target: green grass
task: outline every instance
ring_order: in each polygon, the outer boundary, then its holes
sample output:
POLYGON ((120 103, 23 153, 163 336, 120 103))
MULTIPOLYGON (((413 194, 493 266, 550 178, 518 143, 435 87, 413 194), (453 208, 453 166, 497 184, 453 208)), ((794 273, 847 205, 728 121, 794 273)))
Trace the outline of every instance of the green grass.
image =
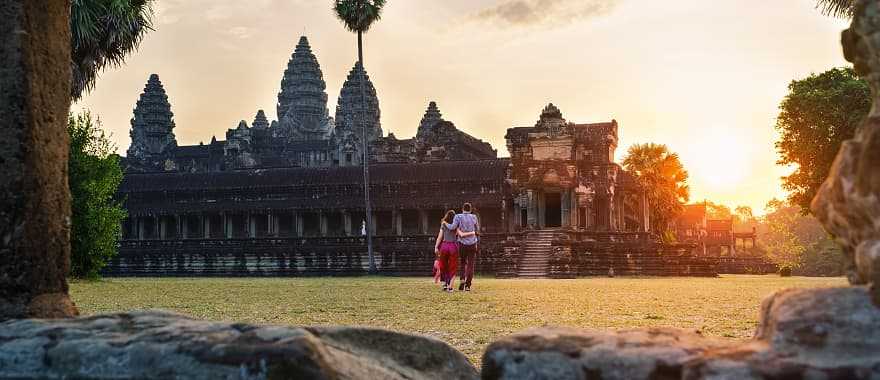
POLYGON ((844 278, 817 278, 765 276, 724 276, 720 278, 596 278, 569 280, 516 280, 481 278, 475 280, 473 292, 443 293, 427 278, 366 277, 362 278, 222 278, 162 278, 106 279, 94 282, 78 281, 71 284, 70 293, 83 314, 158 308, 171 310, 202 319, 242 321, 263 324, 314 325, 365 325, 434 336, 447 342, 467 355, 473 362, 478 363, 484 349, 495 338, 530 327, 556 325, 598 329, 613 329, 658 326, 698 329, 706 335, 741 339, 750 338, 757 323, 758 307, 762 299, 777 290, 792 287, 825 287, 846 285, 844 278))

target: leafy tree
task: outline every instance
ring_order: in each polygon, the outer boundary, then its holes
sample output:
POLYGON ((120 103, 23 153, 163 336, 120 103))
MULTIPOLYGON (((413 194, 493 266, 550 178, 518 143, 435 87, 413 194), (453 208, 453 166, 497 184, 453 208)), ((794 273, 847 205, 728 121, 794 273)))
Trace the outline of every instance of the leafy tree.
POLYGON ((748 222, 754 219, 754 216, 752 208, 748 206, 741 206, 743 205, 735 207, 735 214, 739 219, 740 221, 744 222, 748 222))
POLYGON ((705 202, 707 213, 707 219, 720 220, 731 219, 732 213, 729 207, 722 204, 717 204, 710 201, 705 202))
POLYGON ((781 267, 790 267, 795 274, 816 276, 839 275, 843 274, 844 266, 844 260, 839 248, 828 235, 817 220, 813 216, 801 214, 799 207, 786 202, 774 199, 767 203, 767 214, 761 218, 759 241, 770 259, 781 267))
POLYGON ((646 196, 650 205, 650 217, 653 231, 662 236, 667 236, 670 222, 683 211, 683 204, 689 200, 689 188, 687 184, 688 173, 684 168, 677 154, 670 151, 666 145, 650 143, 632 145, 623 160, 623 164, 626 170, 636 175, 640 184, 646 189, 646 196))
POLYGON ((138 48, 146 32, 152 30, 152 0, 73 0, 71 4, 70 24, 72 49, 71 54, 72 79, 71 94, 72 100, 78 100, 84 92, 92 89, 99 72, 109 67, 117 67, 123 64, 126 55, 138 48))
POLYGON ((75 116, 69 115, 68 131, 70 136, 69 171, 69 185, 72 197, 71 266, 71 274, 76 277, 96 278, 100 271, 116 253, 118 239, 121 232, 121 222, 127 215, 120 202, 114 198, 123 175, 119 160, 114 147, 100 127, 100 121, 92 118, 90 112, 85 111, 75 116))
MULTIPOLYGON (((362 69, 360 73, 360 88, 362 104, 362 110, 367 110, 364 72, 362 34, 367 32, 374 22, 380 19, 382 9, 386 2, 385 0, 334 0, 334 11, 338 18, 349 31, 357 33, 358 51, 358 63, 362 69)), ((364 187, 366 218, 367 243, 369 262, 369 271, 374 274, 377 270, 373 254, 372 237, 372 216, 369 189, 369 149, 366 127, 362 125, 362 142, 364 177, 364 187)), ((360 115, 361 122, 365 121, 365 115, 360 115)))
POLYGON ((800 206, 801 212, 808 213, 810 204, 820 186, 827 176, 833 161, 843 141, 852 137, 858 125, 870 109, 870 90, 866 82, 860 79, 851 68, 835 68, 820 74, 813 74, 804 79, 792 81, 788 86, 789 92, 779 106, 780 112, 775 126, 781 137, 775 144, 780 157, 777 163, 783 165, 797 165, 796 171, 783 178, 783 188, 789 192, 788 200, 793 204, 800 206))
POLYGON ((855 0, 817 0, 817 6, 822 9, 822 13, 830 16, 842 18, 852 18, 855 4, 855 0))

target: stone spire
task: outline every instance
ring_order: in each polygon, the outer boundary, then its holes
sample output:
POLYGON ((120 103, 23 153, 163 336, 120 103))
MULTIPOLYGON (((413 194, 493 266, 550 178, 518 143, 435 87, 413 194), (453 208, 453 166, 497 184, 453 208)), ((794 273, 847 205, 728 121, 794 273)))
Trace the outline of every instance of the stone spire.
POLYGON ((435 102, 434 101, 430 101, 427 109, 423 117, 420 122, 417 133, 416 138, 420 140, 424 140, 430 133, 431 128, 439 122, 443 121, 442 116, 435 102))
POLYGON ((557 135, 563 132, 567 123, 558 107, 551 103, 549 103, 542 111, 539 119, 536 124, 537 128, 547 129, 551 135, 557 135))
POLYGON ((381 127, 379 103, 376 90, 362 66, 358 61, 352 69, 343 85, 338 99, 336 111, 336 126, 345 133, 355 132, 357 136, 361 137, 361 125, 368 127, 368 139, 373 140, 383 136, 381 127), (363 109, 364 103, 361 98, 361 77, 365 82, 364 90, 366 97, 366 110, 363 109))
POLYGON ((130 134, 132 141, 127 153, 128 157, 141 158, 151 155, 161 154, 178 146, 173 131, 175 125, 168 98, 157 74, 151 74, 133 112, 134 116, 131 120, 131 129, 130 134))
POLYGON ((333 125, 327 107, 328 94, 325 92, 326 86, 317 58, 312 52, 306 37, 302 35, 284 73, 281 83, 281 90, 278 95, 277 114, 281 130, 276 132, 277 135, 297 139, 320 139, 328 137, 333 125))
POLYGON ((253 122, 252 123, 252 128, 257 129, 266 129, 269 127, 269 123, 264 112, 261 108, 257 113, 253 122))

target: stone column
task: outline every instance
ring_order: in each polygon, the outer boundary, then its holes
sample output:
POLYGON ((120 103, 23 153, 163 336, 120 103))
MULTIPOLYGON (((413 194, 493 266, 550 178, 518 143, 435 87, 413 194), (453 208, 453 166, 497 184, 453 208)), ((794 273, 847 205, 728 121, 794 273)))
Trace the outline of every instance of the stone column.
POLYGON ((327 216, 326 214, 323 210, 319 212, 319 230, 320 236, 324 237, 327 236, 328 230, 328 225, 327 216))
POLYGON ((202 214, 202 216, 203 238, 208 239, 212 236, 210 236, 211 224, 211 219, 210 215, 208 215, 202 214))
POLYGON ((344 232, 345 236, 351 236, 352 234, 352 221, 350 212, 348 210, 344 210, 343 212, 342 210, 343 220, 343 224, 344 232))
POLYGON ((267 212, 267 230, 268 236, 277 236, 277 229, 275 225, 275 220, 276 218, 274 216, 271 212, 267 212))
POLYGON ((0 77, 0 159, 3 164, 3 173, 0 177, 0 319, 36 317, 43 318, 58 318, 78 315, 77 309, 68 296, 66 277, 70 268, 70 196, 67 179, 68 137, 66 127, 70 101, 70 33, 69 20, 70 2, 59 0, 7 0, 0 3, 0 77))
POLYGON ((392 223, 395 235, 400 236, 402 235, 402 210, 393 210, 392 213, 392 223))
POLYGON ((159 240, 164 240, 166 236, 167 231, 167 227, 165 223, 164 218, 161 216, 157 216, 156 220, 158 227, 157 236, 159 240))
POLYGON ((144 240, 145 238, 145 234, 143 218, 138 216, 135 219, 137 231, 137 239, 140 240, 144 240))
POLYGON ((181 217, 179 214, 174 216, 176 222, 175 229, 175 237, 176 239, 185 238, 184 232, 184 227, 181 222, 185 221, 185 217, 181 217))
POLYGON ((296 232, 295 230, 295 234, 298 238, 303 236, 303 228, 304 226, 302 214, 299 212, 294 212, 294 221, 296 232))
POLYGON ((571 191, 568 189, 564 189, 561 193, 561 199, 560 203, 561 213, 561 227, 567 227, 571 225, 571 208, 570 204, 571 196, 571 191))
POLYGON ((538 226, 538 214, 537 195, 534 190, 527 190, 527 200, 528 204, 527 211, 527 223, 525 227, 530 228, 534 228, 538 226))
POLYGON ((643 189, 640 193, 641 201, 640 203, 642 216, 641 220, 642 222, 642 228, 643 232, 650 232, 650 206, 647 198, 646 193, 643 189))
POLYGON ((419 233, 426 235, 428 234, 428 212, 424 210, 419 210, 419 233))
POLYGON ((178 234, 178 238, 186 239, 189 238, 188 221, 189 215, 182 217, 179 215, 175 218, 177 218, 177 228, 179 232, 178 234))
POLYGON ((250 213, 247 213, 246 217, 246 221, 247 235, 250 238, 255 238, 256 236, 256 217, 250 213))
POLYGON ((226 238, 227 239, 231 239, 233 236, 232 221, 232 217, 227 213, 223 213, 224 234, 226 238))
POLYGON ((160 239, 161 234, 161 230, 160 221, 161 217, 153 214, 152 218, 154 222, 153 227, 153 239, 156 240, 160 239))

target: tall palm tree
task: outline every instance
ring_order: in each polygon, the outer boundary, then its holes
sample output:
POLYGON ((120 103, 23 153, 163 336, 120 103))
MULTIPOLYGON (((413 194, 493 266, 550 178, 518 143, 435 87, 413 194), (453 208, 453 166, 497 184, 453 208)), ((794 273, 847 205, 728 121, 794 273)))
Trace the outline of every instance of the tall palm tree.
POLYGON ((72 48, 71 55, 72 79, 71 94, 72 100, 77 100, 87 91, 91 90, 99 73, 108 67, 117 67, 123 64, 126 55, 137 49, 145 34, 152 29, 152 6, 153 0, 73 0, 71 4, 70 24, 72 36, 71 41, 72 48))
POLYGON ((629 148, 623 163, 626 170, 636 175, 639 182, 645 190, 651 209, 652 229, 662 235, 667 231, 669 222, 683 210, 683 204, 689 200, 689 188, 687 184, 688 173, 684 168, 677 154, 670 151, 667 146, 661 144, 648 143, 644 144, 635 144, 629 148))
POLYGON ((833 17, 846 18, 852 18, 856 0, 817 0, 817 7, 822 8, 822 13, 833 17))
POLYGON ((369 189, 369 161, 367 129, 365 123, 366 117, 363 113, 367 110, 364 72, 362 34, 367 32, 374 22, 380 19, 382 7, 386 4, 386 0, 334 0, 334 10, 336 15, 349 31, 357 33, 358 49, 358 62, 361 68, 360 75, 360 88, 362 105, 360 118, 362 134, 363 167, 366 222, 366 230, 369 265, 369 273, 376 273, 377 269, 375 264, 372 240, 372 213, 369 189))

